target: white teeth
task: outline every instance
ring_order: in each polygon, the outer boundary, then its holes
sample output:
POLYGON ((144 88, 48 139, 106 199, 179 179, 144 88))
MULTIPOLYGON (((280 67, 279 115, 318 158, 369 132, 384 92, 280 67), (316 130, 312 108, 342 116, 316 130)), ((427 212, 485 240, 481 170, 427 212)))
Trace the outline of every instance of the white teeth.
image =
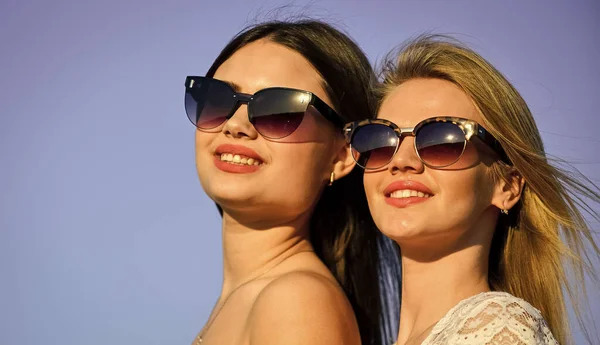
POLYGON ((391 198, 404 198, 413 197, 428 198, 432 196, 429 194, 418 191, 412 190, 399 190, 392 192, 390 195, 391 198))
POLYGON ((224 153, 223 152, 220 156, 220 160, 223 161, 233 164, 243 165, 256 166, 260 165, 262 163, 261 162, 255 159, 246 157, 238 154, 224 153))

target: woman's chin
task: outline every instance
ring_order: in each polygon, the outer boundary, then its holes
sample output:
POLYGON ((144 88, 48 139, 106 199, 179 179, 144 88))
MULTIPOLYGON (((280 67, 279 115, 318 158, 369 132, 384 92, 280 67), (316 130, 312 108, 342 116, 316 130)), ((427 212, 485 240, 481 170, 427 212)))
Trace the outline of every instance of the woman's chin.
POLYGON ((411 231, 399 231, 399 229, 395 229, 392 231, 382 231, 383 234, 391 239, 395 242, 400 245, 406 244, 410 244, 412 242, 416 241, 420 238, 419 233, 418 233, 411 231))
POLYGON ((403 224, 403 225, 381 227, 381 232, 402 247, 407 246, 421 247, 431 241, 436 241, 436 234, 416 225, 403 224))
POLYGON ((384 235, 394 240, 408 239, 417 236, 422 232, 419 228, 414 219, 405 216, 399 217, 389 217, 390 215, 388 213, 388 217, 383 217, 383 219, 380 218, 379 221, 375 216, 375 222, 377 226, 384 235))
POLYGON ((210 199, 211 199, 225 209, 235 209, 246 208, 258 205, 258 201, 254 198, 252 193, 243 193, 239 191, 221 191, 223 190, 216 191, 206 192, 210 199))

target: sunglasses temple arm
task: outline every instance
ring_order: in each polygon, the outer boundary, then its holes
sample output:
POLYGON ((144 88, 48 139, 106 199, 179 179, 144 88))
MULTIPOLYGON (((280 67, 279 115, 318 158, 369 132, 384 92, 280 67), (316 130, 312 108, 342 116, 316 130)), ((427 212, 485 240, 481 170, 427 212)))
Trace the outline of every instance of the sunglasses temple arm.
POLYGON ((312 97, 312 104, 319 112, 323 116, 328 120, 336 125, 340 127, 344 127, 344 121, 339 114, 338 114, 330 107, 326 103, 322 101, 316 97, 312 97))
POLYGON ((498 140, 490 133, 481 126, 478 126, 477 131, 477 137, 479 138, 496 152, 500 157, 505 162, 510 164, 510 161, 506 153, 498 140))
POLYGON ((355 128, 356 127, 354 122, 344 125, 342 130, 345 139, 348 144, 351 144, 352 134, 355 128))

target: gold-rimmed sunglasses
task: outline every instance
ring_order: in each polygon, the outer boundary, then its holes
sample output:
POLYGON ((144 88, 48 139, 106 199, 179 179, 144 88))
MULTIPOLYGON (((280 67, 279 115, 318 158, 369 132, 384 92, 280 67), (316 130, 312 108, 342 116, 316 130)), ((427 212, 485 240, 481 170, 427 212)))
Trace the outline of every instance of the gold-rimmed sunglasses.
POLYGON ((353 122, 345 125, 343 130, 346 138, 351 147, 354 159, 359 166, 369 170, 382 168, 392 160, 405 136, 411 136, 415 138, 414 147, 418 157, 425 165, 434 168, 448 167, 458 161, 464 153, 467 142, 473 138, 478 138, 495 152, 504 161, 510 164, 507 156, 499 142, 482 126, 475 121, 463 118, 446 116, 429 118, 422 121, 412 128, 401 128, 392 122, 384 119, 371 119, 353 122))

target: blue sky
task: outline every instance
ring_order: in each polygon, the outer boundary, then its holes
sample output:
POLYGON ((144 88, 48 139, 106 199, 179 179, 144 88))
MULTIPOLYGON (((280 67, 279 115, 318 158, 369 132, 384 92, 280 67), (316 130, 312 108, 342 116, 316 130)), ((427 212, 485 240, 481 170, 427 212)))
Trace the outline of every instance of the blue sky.
MULTIPOLYGON (((0 160, 0 343, 4 345, 51 344, 189 344, 205 321, 220 290, 221 276, 220 218, 212 202, 204 194, 197 179, 194 162, 194 129, 183 112, 184 76, 203 74, 226 42, 245 25, 274 15, 270 10, 288 2, 274 1, 55 1, 36 1, 3 1, 0 5, 0 160)), ((527 101, 538 123, 548 152, 572 163, 598 184, 600 177, 598 117, 600 5, 597 1, 480 1, 476 0, 378 1, 328 1, 294 2, 286 12, 302 12, 334 23, 354 37, 374 63, 398 43, 425 31, 454 34, 485 56, 511 80, 527 101)), ((590 288, 591 308, 600 310, 598 287, 590 288)))

